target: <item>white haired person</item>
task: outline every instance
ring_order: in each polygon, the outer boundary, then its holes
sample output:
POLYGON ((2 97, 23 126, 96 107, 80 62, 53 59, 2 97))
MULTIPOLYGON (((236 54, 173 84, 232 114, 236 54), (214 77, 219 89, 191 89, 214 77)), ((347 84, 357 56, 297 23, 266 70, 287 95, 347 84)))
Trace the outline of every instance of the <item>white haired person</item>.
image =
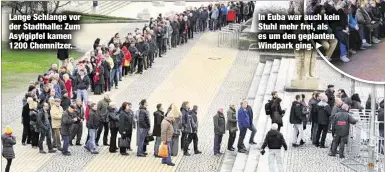
POLYGON ((322 95, 321 97, 321 101, 317 104, 317 110, 316 108, 318 119, 318 128, 315 140, 315 144, 318 148, 318 146, 321 148, 327 148, 325 145, 325 141, 329 126, 330 121, 329 118, 330 118, 332 109, 328 103, 328 98, 326 95, 322 95), (322 133, 322 137, 321 138, 321 133, 322 133))
POLYGON ((276 166, 277 167, 279 172, 280 171, 284 171, 282 157, 281 153, 281 149, 283 146, 286 152, 287 148, 287 145, 285 140, 283 136, 278 130, 278 124, 274 123, 273 123, 271 127, 271 129, 266 135, 263 144, 261 148, 262 149, 261 154, 263 155, 265 152, 264 148, 268 147, 269 149, 269 170, 271 171, 275 171, 276 166))
POLYGON ((349 107, 347 104, 343 104, 340 111, 339 112, 335 114, 335 116, 331 122, 332 128, 333 139, 331 151, 328 156, 336 156, 337 151, 337 147, 339 144, 339 156, 340 158, 344 158, 344 152, 345 144, 347 143, 350 129, 350 124, 355 124, 359 121, 353 117, 348 111, 349 111, 349 107))

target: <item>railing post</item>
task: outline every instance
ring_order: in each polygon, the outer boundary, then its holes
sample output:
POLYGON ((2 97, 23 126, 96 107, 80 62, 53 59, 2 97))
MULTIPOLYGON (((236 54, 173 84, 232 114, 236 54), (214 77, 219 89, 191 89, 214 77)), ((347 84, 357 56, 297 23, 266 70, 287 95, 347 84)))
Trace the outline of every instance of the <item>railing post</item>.
POLYGON ((372 86, 371 101, 371 106, 370 121, 370 125, 369 138, 370 136, 369 142, 370 140, 368 147, 368 171, 370 172, 374 172, 374 167, 376 162, 375 155, 376 154, 375 147, 376 143, 374 142, 376 141, 375 136, 375 125, 376 101, 377 96, 376 93, 376 85, 373 84, 372 86))
POLYGON ((355 95, 355 87, 356 81, 353 79, 351 79, 351 95, 350 93, 351 97, 354 93, 355 95))

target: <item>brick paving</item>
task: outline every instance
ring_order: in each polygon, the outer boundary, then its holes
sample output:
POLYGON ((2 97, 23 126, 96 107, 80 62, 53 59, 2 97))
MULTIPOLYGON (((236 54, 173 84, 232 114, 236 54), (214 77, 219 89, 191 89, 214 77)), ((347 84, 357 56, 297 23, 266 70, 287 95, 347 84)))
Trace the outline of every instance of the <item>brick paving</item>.
POLYGON ((343 63, 339 60, 333 63, 335 66, 348 74, 358 78, 370 81, 379 82, 385 82, 385 76, 382 74, 385 73, 385 62, 384 58, 385 48, 385 40, 382 40, 382 42, 378 44, 374 45, 375 46, 363 51, 358 51, 357 54, 350 56, 351 60, 349 63, 343 63))

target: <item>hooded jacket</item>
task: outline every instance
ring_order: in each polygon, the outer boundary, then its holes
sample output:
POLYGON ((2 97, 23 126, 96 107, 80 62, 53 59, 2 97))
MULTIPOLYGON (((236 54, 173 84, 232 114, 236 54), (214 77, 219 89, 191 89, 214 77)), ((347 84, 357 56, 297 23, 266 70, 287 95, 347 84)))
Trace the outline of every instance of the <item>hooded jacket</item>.
POLYGON ((86 127, 89 129, 98 129, 98 127, 100 124, 100 116, 97 111, 96 111, 92 109, 90 109, 89 114, 89 115, 88 119, 86 123, 86 127))
POLYGON ((314 122, 317 123, 318 119, 318 115, 316 109, 317 111, 317 104, 320 102, 317 100, 318 99, 312 98, 308 101, 310 102, 308 103, 310 107, 310 122, 314 122))
POLYGON ((328 125, 329 123, 329 117, 330 119, 332 109, 331 108, 328 103, 321 101, 317 104, 317 105, 318 124, 324 125, 328 125))
POLYGON ((331 123, 332 125, 332 132, 336 134, 334 135, 341 136, 349 136, 350 124, 355 124, 359 121, 358 120, 352 117, 347 111, 343 110, 342 110, 336 114, 335 117, 331 123))
POLYGON ((267 133, 262 146, 261 149, 265 149, 266 147, 266 146, 270 149, 281 149, 282 145, 286 151, 287 149, 287 145, 283 136, 279 131, 275 130, 271 130, 267 133))
POLYGON ((301 102, 295 101, 293 101, 292 104, 290 114, 290 123, 293 124, 302 124, 303 118, 303 108, 304 108, 301 102))
POLYGON ((140 106, 139 111, 138 118, 138 122, 139 128, 143 128, 148 129, 151 127, 149 117, 149 113, 146 107, 142 106, 140 106))
POLYGON ((116 111, 116 109, 109 106, 108 108, 107 106, 107 121, 105 121, 109 123, 109 127, 112 129, 113 128, 118 128, 119 126, 118 121, 119 123, 119 115, 116 111))
POLYGON ((107 122, 107 117, 108 117, 107 115, 108 111, 107 109, 111 100, 103 98, 103 99, 98 102, 97 107, 98 114, 99 114, 101 118, 100 120, 103 122, 107 122))
POLYGON ((128 51, 128 49, 124 46, 123 45, 122 51, 124 55, 124 57, 122 61, 122 66, 125 66, 126 63, 130 63, 131 59, 132 59, 130 51, 128 51))

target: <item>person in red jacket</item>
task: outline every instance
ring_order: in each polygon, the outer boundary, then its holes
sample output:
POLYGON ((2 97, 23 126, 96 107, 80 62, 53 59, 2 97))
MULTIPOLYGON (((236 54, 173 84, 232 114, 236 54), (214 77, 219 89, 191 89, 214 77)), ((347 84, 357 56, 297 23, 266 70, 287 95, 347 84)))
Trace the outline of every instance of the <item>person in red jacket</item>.
POLYGON ((71 99, 72 99, 72 82, 68 74, 64 74, 63 76, 64 84, 65 82, 65 87, 67 91, 68 98, 71 99))
POLYGON ((127 46, 122 46, 122 50, 124 55, 124 59, 122 60, 122 64, 123 70, 122 75, 124 76, 128 75, 129 71, 129 68, 132 57, 131 54, 126 47, 127 46))

